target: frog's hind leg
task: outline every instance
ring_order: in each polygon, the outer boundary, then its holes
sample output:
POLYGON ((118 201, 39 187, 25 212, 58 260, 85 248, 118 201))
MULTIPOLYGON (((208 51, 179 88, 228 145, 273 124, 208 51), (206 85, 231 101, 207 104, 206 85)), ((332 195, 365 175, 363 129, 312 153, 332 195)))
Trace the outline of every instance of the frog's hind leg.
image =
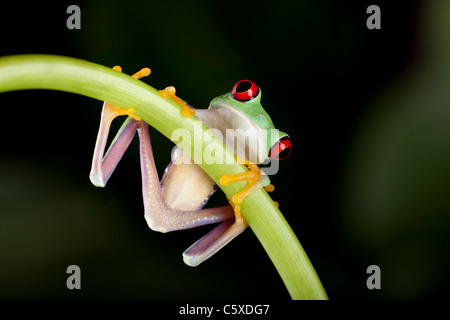
MULTIPOLYGON (((95 186, 104 187, 109 178, 128 147, 134 136, 140 118, 134 115, 135 110, 131 108, 129 109, 123 109, 117 106, 111 104, 105 101, 102 108, 100 125, 95 146, 90 175, 90 180, 95 186), (111 124, 114 119, 122 115, 128 115, 127 119, 119 130, 105 156, 104 152, 106 145, 111 124)), ((133 78, 138 79, 150 75, 150 68, 144 68, 132 75, 133 78)), ((112 70, 122 72, 121 66, 115 66, 112 70)))
POLYGON ((190 266, 196 266, 213 255, 248 227, 246 222, 239 213, 235 213, 231 206, 201 209, 204 203, 210 196, 208 189, 200 186, 206 184, 213 188, 211 193, 215 191, 216 185, 205 173, 201 174, 197 170, 201 170, 197 165, 190 162, 183 164, 172 164, 166 172, 163 178, 163 189, 158 181, 158 177, 153 157, 148 126, 145 122, 141 122, 138 131, 140 138, 140 149, 145 217, 150 228, 157 231, 165 232, 176 230, 185 229, 218 222, 222 222, 210 232, 191 246, 183 255, 185 263, 190 266))
POLYGON ((171 177, 167 172, 163 180, 164 186, 162 189, 159 179, 154 160, 148 128, 148 124, 141 120, 137 129, 139 134, 140 146, 140 155, 142 179, 142 189, 144 202, 145 218, 150 228, 155 231, 166 232, 191 228, 203 225, 221 222, 233 218, 234 215, 232 206, 225 206, 212 208, 202 209, 202 206, 216 189, 215 183, 205 174, 201 177, 197 175, 192 176, 191 171, 201 170, 196 164, 173 164, 169 170, 188 171, 184 176, 179 174, 175 177, 171 177), (178 186, 173 187, 173 192, 167 185, 174 185, 181 184, 181 181, 187 179, 194 182, 201 178, 197 183, 199 188, 178 186), (207 187, 200 189, 200 185, 207 185, 207 187), (184 169, 183 166, 190 166, 184 169))
POLYGON ((248 225, 241 215, 237 214, 234 219, 230 219, 220 224, 206 235, 196 242, 182 254, 185 263, 190 266, 196 266, 210 257, 222 248, 237 236, 245 230, 248 225))
POLYGON ((104 187, 129 145, 135 134, 138 124, 137 117, 132 118, 133 109, 124 110, 108 103, 104 102, 99 130, 95 146, 90 175, 90 180, 95 186, 104 187), (124 115, 126 114, 130 115, 119 130, 105 156, 104 152, 106 145, 111 124, 114 118, 120 115, 124 115))

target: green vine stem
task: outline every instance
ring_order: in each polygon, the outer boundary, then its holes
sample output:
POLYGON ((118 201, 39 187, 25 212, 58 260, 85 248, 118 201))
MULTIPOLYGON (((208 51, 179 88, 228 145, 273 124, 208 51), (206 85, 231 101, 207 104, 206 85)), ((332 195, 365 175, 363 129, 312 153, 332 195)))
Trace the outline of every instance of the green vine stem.
MULTIPOLYGON (((182 128, 188 131, 193 139, 207 139, 208 144, 203 144, 203 149, 207 146, 212 147, 222 155, 224 160, 233 158, 232 152, 199 121, 195 117, 187 118, 180 114, 180 107, 170 99, 162 98, 155 89, 141 81, 136 80, 125 74, 117 72, 107 67, 75 58, 47 55, 18 55, 0 57, 0 92, 30 89, 49 89, 70 92, 109 102, 124 108, 134 108, 138 116, 170 139, 174 130, 182 128)), ((327 296, 313 267, 297 238, 279 210, 265 191, 261 188, 247 197, 241 205, 241 213, 263 246, 283 280, 288 291, 293 299, 327 299, 327 296)), ((229 198, 244 187, 246 182, 235 183, 225 186, 219 184, 221 175, 242 173, 248 168, 237 163, 225 164, 207 164, 204 160, 201 166, 205 172, 212 177, 229 198)), ((192 143, 189 149, 182 146, 187 153, 194 157, 194 144, 192 143)), ((203 154, 203 150, 195 150, 203 154)))

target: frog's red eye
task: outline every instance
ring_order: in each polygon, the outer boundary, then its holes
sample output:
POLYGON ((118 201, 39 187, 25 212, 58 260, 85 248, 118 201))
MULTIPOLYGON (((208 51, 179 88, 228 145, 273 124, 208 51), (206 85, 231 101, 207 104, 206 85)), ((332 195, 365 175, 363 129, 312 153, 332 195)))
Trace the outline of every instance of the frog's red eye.
POLYGON ((234 85, 232 90, 231 93, 234 98, 239 101, 247 101, 254 98, 258 95, 259 91, 258 87, 253 81, 247 80, 240 80, 234 85))
POLYGON ((289 138, 290 137, 285 136, 278 140, 271 149, 269 153, 269 157, 273 159, 280 160, 282 160, 288 157, 291 151, 291 142, 289 138))

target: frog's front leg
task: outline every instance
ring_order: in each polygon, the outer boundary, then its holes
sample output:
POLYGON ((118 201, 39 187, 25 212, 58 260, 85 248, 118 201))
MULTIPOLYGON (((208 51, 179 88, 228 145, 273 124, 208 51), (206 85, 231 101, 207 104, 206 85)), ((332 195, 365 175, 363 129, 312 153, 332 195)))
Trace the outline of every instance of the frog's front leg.
POLYGON ((268 176, 264 174, 257 164, 253 163, 246 159, 237 156, 237 162, 247 166, 249 170, 245 172, 234 175, 225 175, 220 178, 220 184, 227 185, 233 182, 240 181, 247 181, 248 185, 243 189, 239 192, 233 195, 231 203, 235 204, 234 205, 234 209, 236 213, 240 213, 240 203, 250 194, 256 190, 260 188, 264 188, 268 192, 272 192, 275 188, 270 182, 268 176))

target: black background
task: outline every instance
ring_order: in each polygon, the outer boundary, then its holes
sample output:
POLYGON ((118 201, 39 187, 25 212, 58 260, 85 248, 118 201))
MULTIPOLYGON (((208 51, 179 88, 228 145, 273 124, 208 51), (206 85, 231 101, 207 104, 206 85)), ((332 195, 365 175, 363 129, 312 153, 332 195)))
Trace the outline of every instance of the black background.
MULTIPOLYGON (((42 53, 72 56, 108 66, 121 65, 125 73, 131 74, 145 66, 152 68, 152 75, 142 80, 156 88, 175 85, 178 95, 196 107, 207 107, 211 99, 229 90, 236 80, 249 77, 263 90, 262 103, 277 127, 290 135, 293 147, 292 155, 281 163, 280 172, 271 179, 277 189, 272 195, 305 249, 331 299, 411 299, 440 297, 448 286, 448 218, 450 182, 448 143, 450 137, 445 110, 450 107, 444 84, 450 73, 439 62, 439 35, 447 39, 439 1, 309 1, 145 2, 130 0, 116 2, 98 1, 67 3, 1 4, 0 23, 0 56, 27 53, 42 53), (381 268, 382 290, 367 290, 367 267, 373 263, 381 268), (381 7, 381 30, 368 30, 366 7, 375 3, 381 7), (76 3, 81 9, 81 30, 68 30, 66 7, 76 3), (425 133, 440 127, 439 138, 425 133)), ((180 254, 211 227, 166 234, 152 232, 144 221, 137 146, 135 140, 104 190, 92 186, 88 178, 102 102, 64 92, 30 90, 0 94, 1 117, 0 190, 0 297, 8 299, 102 298, 153 299, 255 298, 288 299, 288 294, 274 267, 252 232, 248 230, 211 259, 195 269, 184 265, 180 254), (82 290, 66 289, 66 268, 73 263, 81 267, 82 290)), ((170 158, 171 142, 152 129, 152 138, 158 169, 161 173, 170 158)), ((211 206, 227 203, 219 191, 211 200, 211 206)))

